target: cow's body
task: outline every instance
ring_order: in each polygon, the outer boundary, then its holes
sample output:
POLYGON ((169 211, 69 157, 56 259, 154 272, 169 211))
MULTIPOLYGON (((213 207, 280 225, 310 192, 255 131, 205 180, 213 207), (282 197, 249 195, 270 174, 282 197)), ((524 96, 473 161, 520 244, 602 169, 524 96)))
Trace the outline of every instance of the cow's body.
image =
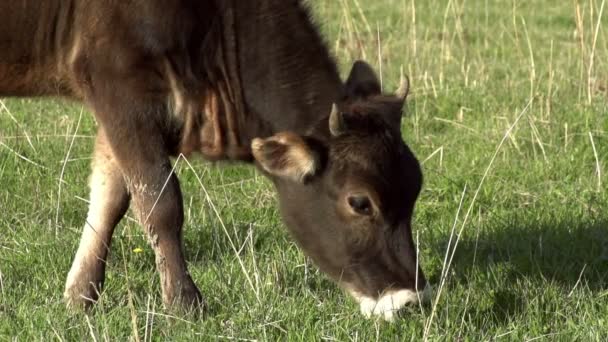
MULTIPOLYGON (((326 122, 331 104, 342 100, 344 88, 327 50, 299 1, 277 0, 246 1, 154 0, 113 1, 97 0, 25 0, 0 2, 0 96, 60 96, 82 101, 92 109, 99 124, 91 181, 91 202, 82 240, 67 281, 65 295, 69 303, 88 303, 95 300, 104 277, 105 261, 113 230, 131 202, 155 250, 165 303, 192 304, 202 299, 188 273, 181 248, 182 200, 177 178, 171 172, 169 157, 195 151, 212 160, 229 159, 253 161, 252 140, 287 131, 293 135, 274 141, 305 145, 299 136, 310 137, 322 142, 330 140, 331 134, 326 122)), ((295 152, 279 163, 298 169, 298 180, 313 171, 312 162, 295 152)), ((357 288, 358 295, 369 296, 357 288)))
MULTIPOLYGON (((123 2, 46 0, 42 1, 23 1, 18 4, 7 2, 0 4, 0 13, 12 13, 0 23, 0 96, 60 95, 86 101, 94 107, 105 107, 106 103, 92 104, 98 91, 92 87, 129 88, 133 96, 145 96, 145 112, 165 117, 169 125, 167 134, 175 135, 175 129, 181 129, 182 140, 179 146, 172 146, 172 154, 201 150, 210 159, 251 158, 246 151, 252 138, 283 130, 307 131, 336 97, 341 83, 335 68, 314 27, 309 23, 306 12, 293 2, 265 1, 261 9, 258 2, 214 1, 127 1, 123 2), (208 109, 203 120, 193 118, 203 112, 203 107, 208 109)), ((114 123, 113 118, 108 118, 110 125, 114 123)), ((128 117, 134 113, 119 114, 128 117)))

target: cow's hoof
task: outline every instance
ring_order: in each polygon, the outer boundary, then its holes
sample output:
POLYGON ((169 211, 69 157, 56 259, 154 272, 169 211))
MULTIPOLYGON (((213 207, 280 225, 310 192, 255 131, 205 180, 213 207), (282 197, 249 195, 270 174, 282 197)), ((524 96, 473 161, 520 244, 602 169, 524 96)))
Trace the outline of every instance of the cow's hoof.
POLYGON ((66 284, 66 288, 64 292, 64 298, 66 305, 69 309, 80 310, 89 310, 97 301, 99 297, 99 290, 90 282, 88 283, 82 282, 80 283, 76 283, 66 284))
POLYGON ((205 307, 205 303, 204 299, 197 287, 193 287, 193 288, 183 292, 179 298, 180 307, 184 309, 189 312, 196 311, 204 311, 205 307))
POLYGON ((205 301, 199 290, 190 278, 186 281, 184 281, 182 286, 177 287, 179 291, 174 291, 165 296, 164 301, 165 306, 175 311, 184 313, 201 312, 205 309, 205 301))

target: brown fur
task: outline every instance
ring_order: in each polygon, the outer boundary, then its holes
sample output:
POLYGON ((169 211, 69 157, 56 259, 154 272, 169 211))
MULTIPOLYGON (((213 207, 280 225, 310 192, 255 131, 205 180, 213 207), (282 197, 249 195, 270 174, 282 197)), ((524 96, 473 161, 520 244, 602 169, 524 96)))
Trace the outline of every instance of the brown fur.
POLYGON ((183 220, 182 196, 177 177, 171 173, 170 156, 197 152, 211 160, 231 159, 254 162, 275 182, 285 222, 302 248, 325 272, 357 293, 374 298, 388 289, 411 289, 426 282, 420 270, 417 280, 410 222, 422 179, 418 162, 402 140, 399 126, 404 96, 381 95, 378 79, 366 63, 356 62, 345 84, 341 82, 335 65, 301 2, 293 0, 224 1, 166 0, 130 1, 74 0, 27 0, 0 2, 0 96, 59 96, 84 102, 92 110, 100 126, 95 152, 89 214, 95 226, 85 225, 82 242, 67 280, 65 295, 70 304, 89 304, 95 301, 104 278, 105 262, 113 230, 131 202, 155 252, 165 304, 187 306, 201 303, 202 298, 188 273, 182 250, 181 231, 183 220), (340 137, 331 136, 327 121, 333 101, 344 113, 340 137), (351 195, 368 196, 358 203, 371 203, 373 207, 357 209, 374 215, 363 215, 349 206, 351 195))

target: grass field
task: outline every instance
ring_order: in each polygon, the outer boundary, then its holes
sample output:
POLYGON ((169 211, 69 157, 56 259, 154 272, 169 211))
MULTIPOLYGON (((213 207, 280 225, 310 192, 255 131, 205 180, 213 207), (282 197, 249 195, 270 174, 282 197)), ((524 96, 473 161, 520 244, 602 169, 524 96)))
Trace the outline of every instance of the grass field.
POLYGON ((271 185, 252 168, 240 165, 214 165, 197 160, 176 165, 185 197, 186 214, 185 241, 190 270, 210 305, 204 317, 175 317, 163 309, 153 254, 133 217, 123 221, 115 233, 103 297, 91 317, 66 311, 62 299, 64 281, 77 246, 87 207, 87 179, 95 126, 92 116, 79 105, 50 100, 4 99, 0 104, 0 339, 30 340, 304 340, 358 341, 457 340, 509 340, 608 341, 608 107, 608 11, 603 0, 550 1, 415 0, 339 1, 313 1, 315 15, 344 73, 355 58, 365 58, 381 71, 385 89, 395 89, 401 64, 412 80, 413 92, 403 124, 403 136, 422 162, 426 181, 415 212, 414 227, 424 270, 436 289, 432 305, 409 308, 395 324, 361 318, 357 305, 319 272, 294 245, 280 221, 271 185))

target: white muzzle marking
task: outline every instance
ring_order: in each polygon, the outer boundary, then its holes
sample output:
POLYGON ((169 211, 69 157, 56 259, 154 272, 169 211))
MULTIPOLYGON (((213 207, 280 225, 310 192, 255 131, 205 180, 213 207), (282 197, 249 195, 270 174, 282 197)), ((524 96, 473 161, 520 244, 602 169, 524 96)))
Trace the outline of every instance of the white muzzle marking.
POLYGON ((432 292, 432 288, 427 284, 423 291, 417 293, 414 291, 407 289, 393 291, 389 291, 382 295, 378 300, 365 296, 359 294, 351 293, 357 299, 360 304, 360 308, 361 312, 366 318, 370 318, 374 316, 380 316, 387 321, 392 322, 400 309, 409 304, 417 304, 419 301, 426 302, 431 298, 432 292))

